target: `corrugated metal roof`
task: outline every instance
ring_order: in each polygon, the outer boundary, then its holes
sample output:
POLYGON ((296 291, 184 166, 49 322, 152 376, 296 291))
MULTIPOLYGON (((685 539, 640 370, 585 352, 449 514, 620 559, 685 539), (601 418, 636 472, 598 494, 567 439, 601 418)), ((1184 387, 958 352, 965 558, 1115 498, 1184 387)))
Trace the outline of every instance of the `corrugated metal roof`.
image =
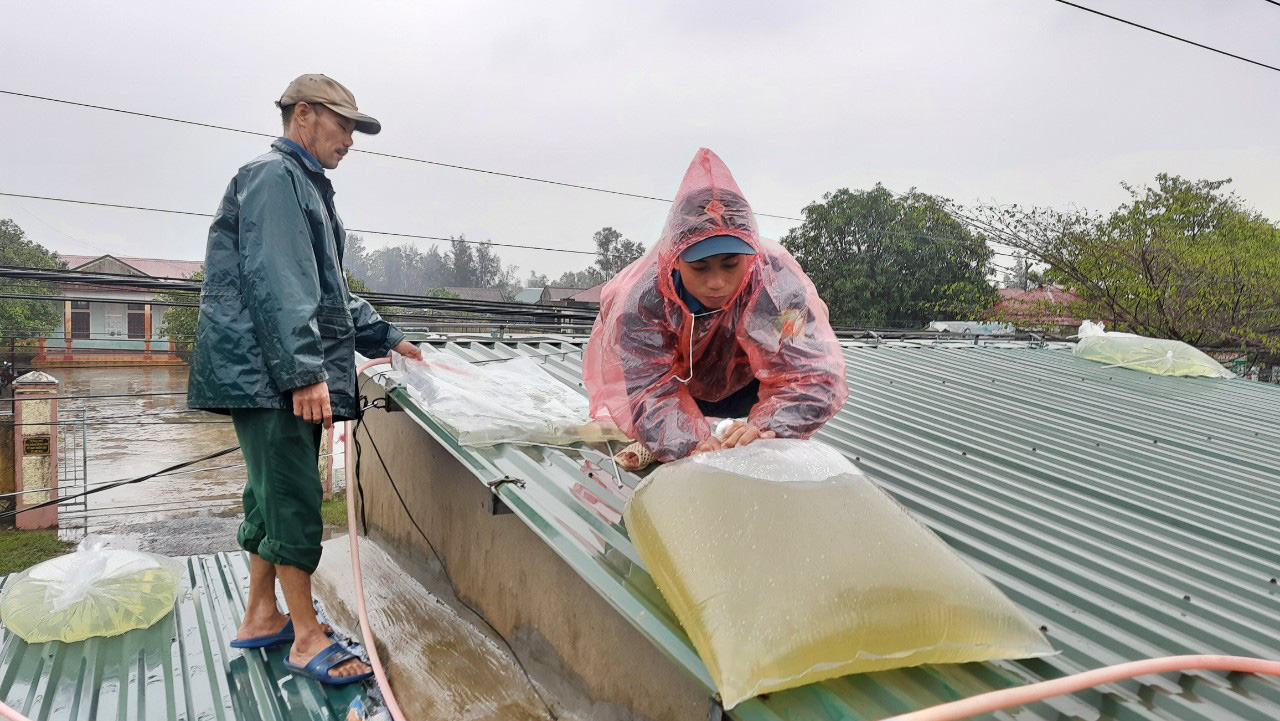
POLYGON ((57 642, 29 645, 5 629, 0 636, 0 700, 36 721, 140 720, 215 721, 320 720, 343 719, 350 700, 364 693, 359 684, 329 690, 310 680, 293 678, 282 664, 287 645, 263 651, 243 651, 229 647, 242 617, 248 585, 248 556, 238 552, 186 558, 187 571, 174 611, 150 628, 131 631, 115 637, 68 644, 57 642))
MULTIPOLYGON (((1280 658, 1280 547, 1275 540, 1280 513, 1280 387, 1237 380, 1169 378, 1082 361, 1063 349, 1007 342, 942 344, 907 343, 849 344, 846 351, 851 398, 819 437, 847 455, 1001 588, 1039 625, 1062 654, 1043 660, 925 667, 845 677, 743 703, 732 711, 734 718, 780 720, 875 719, 974 694, 1128 660, 1183 653, 1223 653, 1280 658)), ((502 500, 625 617, 676 663, 711 690, 705 669, 646 572, 621 523, 621 510, 639 478, 625 472, 619 484, 605 448, 577 451, 505 445, 486 449, 463 448, 402 392, 392 392, 418 422, 484 481, 510 476, 526 483, 497 486, 502 500)), ((1275 679, 1207 672, 1130 681, 987 716, 1000 719, 1280 719, 1280 684, 1275 679)), ((440 349, 475 361, 531 354, 561 381, 580 388, 580 343, 546 341, 439 343, 440 349)))

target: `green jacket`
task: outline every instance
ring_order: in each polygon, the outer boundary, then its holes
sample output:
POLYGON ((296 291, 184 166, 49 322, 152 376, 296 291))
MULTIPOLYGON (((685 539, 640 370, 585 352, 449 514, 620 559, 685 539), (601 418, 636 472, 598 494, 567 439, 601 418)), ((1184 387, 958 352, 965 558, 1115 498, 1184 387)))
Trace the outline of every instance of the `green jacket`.
POLYGON ((346 233, 333 205, 334 190, 315 159, 278 139, 269 152, 241 167, 228 187, 210 229, 197 335, 191 363, 188 393, 188 407, 224 412, 234 408, 268 408, 292 410, 290 390, 327 380, 334 419, 354 419, 358 414, 355 369, 355 351, 369 357, 382 357, 405 336, 381 318, 367 302, 348 291, 342 264, 346 233))

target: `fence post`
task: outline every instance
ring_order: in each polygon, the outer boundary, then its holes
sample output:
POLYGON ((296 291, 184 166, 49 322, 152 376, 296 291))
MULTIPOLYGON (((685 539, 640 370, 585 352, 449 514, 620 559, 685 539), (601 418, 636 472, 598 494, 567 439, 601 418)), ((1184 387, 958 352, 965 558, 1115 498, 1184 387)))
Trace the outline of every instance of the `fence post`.
MULTIPOLYGON (((58 460, 58 401, 54 398, 58 394, 59 380, 45 373, 33 370, 14 381, 14 468, 17 511, 57 498, 58 460)), ((19 529, 58 528, 58 506, 53 506, 18 514, 15 525, 19 529)))

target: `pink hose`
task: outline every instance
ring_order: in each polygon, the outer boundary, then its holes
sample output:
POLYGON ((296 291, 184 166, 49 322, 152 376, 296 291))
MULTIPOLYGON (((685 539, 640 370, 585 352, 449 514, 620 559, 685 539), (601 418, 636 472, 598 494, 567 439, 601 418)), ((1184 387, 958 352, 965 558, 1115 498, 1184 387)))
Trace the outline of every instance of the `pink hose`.
MULTIPOLYGON (((395 721, 407 721, 397 702, 379 657, 374 641, 365 603, 365 596, 360 564, 355 509, 355 499, 351 493, 354 476, 354 438, 352 434, 353 423, 347 420, 344 448, 344 482, 346 486, 350 549, 357 611, 363 641, 371 666, 389 712, 395 721)), ((369 368, 390 362, 389 357, 367 360, 357 368, 357 384, 360 375, 369 368)))
POLYGON ((0 702, 0 718, 6 719, 8 721, 33 721, 2 702, 0 702))
POLYGON ((1180 671, 1203 670, 1229 671, 1280 676, 1280 662, 1246 657, 1211 655, 1185 655, 1151 659, 1125 663, 1075 674, 1062 678, 991 692, 893 717, 884 721, 953 721, 1014 706, 1040 701, 1055 696, 1144 675, 1180 671))

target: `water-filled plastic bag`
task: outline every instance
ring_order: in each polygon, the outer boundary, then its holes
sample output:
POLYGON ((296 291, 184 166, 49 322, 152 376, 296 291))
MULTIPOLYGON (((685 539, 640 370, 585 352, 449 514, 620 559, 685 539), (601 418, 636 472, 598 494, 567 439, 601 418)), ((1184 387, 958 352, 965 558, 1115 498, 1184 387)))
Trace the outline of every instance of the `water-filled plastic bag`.
POLYGON ((641 484, 625 510, 626 527, 649 571, 708 668, 727 709, 752 696, 849 674, 934 663, 952 663, 1042 656, 1055 653, 1041 633, 1007 597, 831 447, 809 440, 764 440, 745 447, 694 456, 660 467, 641 484))
POLYGON ((130 630, 149 627, 173 610, 180 580, 179 565, 170 558, 135 551, 109 548, 100 540, 89 538, 73 553, 43 562, 11 577, 0 594, 0 623, 28 643, 41 643, 51 641, 74 642, 90 638, 115 636, 130 630))
POLYGON ((1208 354, 1182 341, 1154 338, 1126 333, 1105 331, 1103 324, 1086 320, 1081 325, 1078 342, 1072 351, 1076 356, 1117 367, 1123 367, 1160 375, 1183 377, 1190 376, 1213 377, 1228 379, 1237 377, 1208 354))
POLYGON ((428 413, 447 426, 461 444, 475 446, 487 446, 505 442, 520 443, 543 443, 600 442, 627 438, 614 425, 593 420, 590 416, 588 400, 581 393, 553 377, 535 360, 525 357, 490 363, 471 363, 446 353, 426 353, 420 362, 392 352, 392 366, 408 394, 428 413))

